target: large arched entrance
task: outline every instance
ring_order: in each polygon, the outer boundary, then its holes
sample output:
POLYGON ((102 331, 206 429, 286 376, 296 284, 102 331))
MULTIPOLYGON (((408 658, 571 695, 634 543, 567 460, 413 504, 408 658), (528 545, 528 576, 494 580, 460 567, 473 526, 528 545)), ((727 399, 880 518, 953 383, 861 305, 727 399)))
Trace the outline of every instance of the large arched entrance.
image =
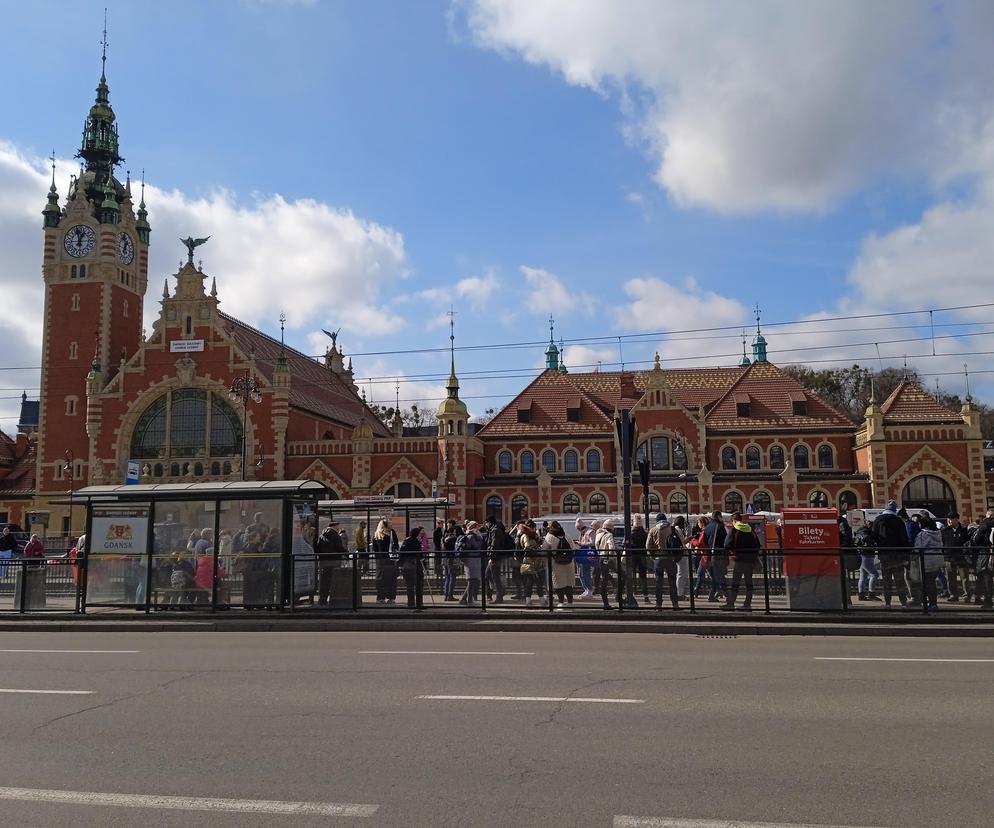
POLYGON ((956 504, 953 492, 949 485, 942 479, 933 475, 920 475, 910 480, 902 492, 901 504, 910 514, 913 510, 927 509, 939 518, 943 518, 956 511, 956 504))

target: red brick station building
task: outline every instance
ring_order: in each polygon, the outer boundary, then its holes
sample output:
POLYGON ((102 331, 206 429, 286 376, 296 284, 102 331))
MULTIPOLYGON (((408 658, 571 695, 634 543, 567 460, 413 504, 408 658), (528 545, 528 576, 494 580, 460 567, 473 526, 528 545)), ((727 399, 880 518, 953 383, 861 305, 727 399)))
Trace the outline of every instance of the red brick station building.
MULTIPOLYGON (((16 435, 0 434, 0 518, 26 525, 29 512, 48 517, 48 535, 70 530, 66 494, 88 484, 124 483, 128 461, 138 461, 143 482, 305 478, 321 479, 340 499, 369 494, 428 495, 434 486, 455 504, 449 513, 479 519, 496 514, 506 522, 524 514, 617 512, 621 507, 621 473, 613 416, 628 407, 638 422, 638 453, 651 463, 651 508, 677 513, 752 505, 757 511, 811 504, 877 506, 892 498, 909 506, 979 517, 989 505, 979 413, 968 401, 960 411, 948 410, 918 384, 906 381, 885 401, 871 403, 862 422, 855 423, 767 360, 767 343, 758 328, 750 357, 733 367, 666 370, 659 364, 644 372, 568 372, 551 340, 546 355, 547 367, 483 428, 471 423, 459 387, 454 356, 447 397, 439 404, 437 432, 407 434, 399 420, 384 426, 368 407, 336 342, 319 361, 224 313, 216 282, 194 263, 192 239, 187 262, 163 283, 157 322, 143 338, 151 228, 142 193, 136 210, 130 181, 118 181, 118 132, 104 74, 85 122, 80 156, 85 167, 62 200, 53 181, 43 213, 42 278, 46 286, 40 400, 24 400, 16 435), (233 401, 230 389, 240 382, 246 391, 233 401)), ((219 274, 231 290, 238 274, 219 274)), ((83 518, 77 509, 74 529, 79 532, 83 518)))

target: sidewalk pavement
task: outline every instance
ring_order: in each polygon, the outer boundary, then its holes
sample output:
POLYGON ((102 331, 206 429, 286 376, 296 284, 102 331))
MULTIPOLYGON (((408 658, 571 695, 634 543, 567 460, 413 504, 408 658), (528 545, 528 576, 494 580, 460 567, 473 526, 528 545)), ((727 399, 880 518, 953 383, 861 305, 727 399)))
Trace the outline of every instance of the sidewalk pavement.
POLYGON ((485 615, 475 610, 452 609, 417 612, 399 607, 389 609, 369 608, 357 613, 346 610, 327 611, 306 609, 290 612, 230 610, 216 613, 168 611, 148 614, 127 610, 89 610, 86 615, 59 612, 26 614, 0 613, 0 632, 258 632, 301 631, 532 632, 634 633, 677 634, 703 636, 749 636, 770 635, 813 636, 994 637, 994 615, 976 613, 923 616, 916 613, 877 614, 845 613, 766 615, 761 611, 720 613, 654 612, 605 613, 601 610, 577 609, 569 613, 516 609, 489 610, 485 615))

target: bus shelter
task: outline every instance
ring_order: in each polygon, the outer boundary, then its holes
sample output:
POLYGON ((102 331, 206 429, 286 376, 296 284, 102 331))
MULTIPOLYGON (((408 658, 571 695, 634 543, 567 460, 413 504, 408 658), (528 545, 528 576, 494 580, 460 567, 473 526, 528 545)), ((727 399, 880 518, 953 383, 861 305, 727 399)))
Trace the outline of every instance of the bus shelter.
POLYGON ((292 604, 294 595, 315 589, 315 566, 294 566, 294 557, 313 561, 319 503, 325 500, 330 490, 322 483, 311 480, 92 486, 83 488, 74 495, 86 505, 85 544, 82 561, 77 561, 80 607, 120 607, 149 611, 169 609, 281 609, 292 604))
MULTIPOLYGON (((450 502, 445 498, 397 498, 390 496, 362 496, 349 500, 323 500, 318 505, 318 530, 319 534, 333 521, 337 524, 336 529, 344 533, 349 553, 339 562, 324 561, 322 567, 325 578, 330 582, 327 587, 327 604, 332 608, 357 610, 362 606, 364 593, 374 593, 377 568, 381 564, 371 552, 372 538, 380 522, 385 519, 400 542, 416 527, 423 528, 430 543, 437 522, 447 517, 450 502)), ((429 565, 436 569, 441 567, 436 557, 429 565)))

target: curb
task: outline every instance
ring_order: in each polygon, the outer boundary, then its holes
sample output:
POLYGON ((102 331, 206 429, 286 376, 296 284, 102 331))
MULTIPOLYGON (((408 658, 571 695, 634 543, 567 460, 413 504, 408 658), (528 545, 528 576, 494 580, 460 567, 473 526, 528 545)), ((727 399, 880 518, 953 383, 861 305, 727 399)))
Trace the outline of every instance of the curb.
POLYGON ((220 618, 216 616, 200 616, 166 619, 159 616, 103 620, 61 614, 47 619, 23 616, 0 618, 0 632, 403 632, 504 632, 666 634, 705 636, 770 636, 951 637, 994 638, 994 625, 986 617, 981 623, 963 623, 955 619, 922 623, 916 619, 900 618, 888 623, 865 619, 801 620, 764 618, 761 622, 743 614, 717 619, 671 620, 663 619, 629 620, 574 616, 569 619, 526 616, 496 618, 464 617, 435 618, 412 614, 383 616, 331 616, 303 618, 285 615, 268 618, 220 618))

